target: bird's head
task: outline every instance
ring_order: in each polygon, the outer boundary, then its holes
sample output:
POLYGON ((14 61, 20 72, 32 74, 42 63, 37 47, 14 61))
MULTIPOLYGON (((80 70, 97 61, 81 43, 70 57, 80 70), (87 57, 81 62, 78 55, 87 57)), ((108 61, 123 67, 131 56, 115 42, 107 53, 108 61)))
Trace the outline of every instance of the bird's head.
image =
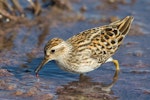
POLYGON ((44 50, 44 58, 40 65, 36 68, 35 73, 38 74, 38 73, 43 66, 47 63, 52 60, 54 60, 58 61, 63 60, 64 56, 65 58, 68 53, 70 49, 69 46, 66 41, 63 40, 59 38, 54 38, 49 41, 48 42, 45 47, 44 50))

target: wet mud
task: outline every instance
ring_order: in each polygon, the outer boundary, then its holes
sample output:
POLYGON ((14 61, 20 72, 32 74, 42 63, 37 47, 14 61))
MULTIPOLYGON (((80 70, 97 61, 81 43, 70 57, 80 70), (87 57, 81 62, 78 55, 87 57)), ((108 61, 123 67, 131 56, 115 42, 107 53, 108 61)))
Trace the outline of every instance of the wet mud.
POLYGON ((0 0, 0 99, 11 100, 149 100, 150 98, 150 46, 150 35, 149 31, 150 21, 149 16, 150 6, 149 8, 150 1, 148 0, 86 0, 53 0, 49 1, 43 0, 36 0, 33 2, 25 2, 21 0, 12 0, 13 2, 6 1, 4 0, 0 0), (129 33, 126 37, 122 45, 114 56, 114 58, 119 60, 121 72, 115 72, 115 68, 112 63, 108 63, 103 65, 99 68, 94 71, 87 73, 81 77, 77 74, 68 73, 60 69, 53 61, 46 64, 39 74, 40 78, 36 78, 34 71, 37 66, 39 65, 43 58, 43 48, 46 42, 50 39, 56 37, 67 39, 72 36, 84 30, 95 27, 107 24, 114 21, 129 15, 131 15, 135 17, 133 24, 129 33), (15 8, 13 8, 12 4, 14 4, 15 8))

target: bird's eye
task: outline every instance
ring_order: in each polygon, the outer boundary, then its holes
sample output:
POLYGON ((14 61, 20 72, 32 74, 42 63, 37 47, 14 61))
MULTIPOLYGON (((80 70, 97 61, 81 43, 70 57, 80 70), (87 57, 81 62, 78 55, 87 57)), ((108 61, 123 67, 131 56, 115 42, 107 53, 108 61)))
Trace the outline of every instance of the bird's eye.
POLYGON ((51 53, 54 53, 55 51, 56 50, 51 50, 51 53))
POLYGON ((46 50, 44 50, 44 54, 46 54, 46 50))

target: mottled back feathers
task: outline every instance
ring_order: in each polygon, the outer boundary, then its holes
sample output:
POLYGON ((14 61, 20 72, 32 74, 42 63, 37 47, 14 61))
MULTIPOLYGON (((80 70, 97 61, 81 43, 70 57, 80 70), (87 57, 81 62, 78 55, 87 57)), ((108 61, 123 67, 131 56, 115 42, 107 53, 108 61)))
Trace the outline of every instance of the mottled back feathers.
POLYGON ((103 63, 114 54, 122 42, 124 38, 127 34, 130 28, 131 24, 133 20, 133 17, 127 16, 127 17, 123 19, 112 23, 108 25, 103 26, 94 28, 81 32, 78 34, 74 36, 67 40, 68 43, 72 43, 71 44, 73 47, 73 51, 74 53, 81 52, 87 49, 90 49, 92 52, 91 57, 98 60, 100 62, 98 63, 103 63))

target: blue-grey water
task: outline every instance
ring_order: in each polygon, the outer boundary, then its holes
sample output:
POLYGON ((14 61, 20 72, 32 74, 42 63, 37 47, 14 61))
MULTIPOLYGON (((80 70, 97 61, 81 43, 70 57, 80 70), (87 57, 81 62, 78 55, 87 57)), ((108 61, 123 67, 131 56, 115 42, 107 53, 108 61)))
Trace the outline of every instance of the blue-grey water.
MULTIPOLYGON (((106 5, 104 0, 80 0, 72 2, 72 8, 74 9, 74 13, 79 13, 79 9, 84 5, 88 8, 84 13, 82 13, 86 20, 80 20, 68 22, 62 22, 59 20, 60 23, 54 23, 54 26, 40 29, 38 25, 34 25, 33 27, 20 27, 17 32, 16 38, 12 41, 12 45, 10 49, 1 50, 0 55, 0 67, 7 70, 14 75, 12 76, 0 77, 0 80, 5 80, 10 85, 17 85, 13 90, 9 89, 1 88, 4 86, 0 86, 0 98, 4 100, 35 100, 37 95, 52 94, 54 100, 97 100, 101 99, 116 100, 149 100, 150 98, 150 49, 149 45, 150 41, 150 35, 149 31, 150 21, 150 6, 149 8, 150 2, 149 0, 125 0, 127 4, 117 3, 114 8, 114 4, 106 5), (113 81, 113 77, 115 72, 115 68, 112 63, 108 63, 103 65, 99 68, 94 71, 85 74, 86 78, 82 82, 79 78, 79 75, 66 72, 60 69, 54 61, 47 63, 39 73, 39 79, 35 77, 34 69, 39 65, 42 60, 44 55, 43 50, 45 44, 50 38, 58 37, 66 39, 83 30, 98 26, 103 25, 110 23, 109 21, 102 21, 101 18, 105 18, 108 19, 112 16, 117 16, 120 18, 122 18, 129 15, 134 16, 134 21, 131 30, 120 48, 114 56, 114 58, 119 60, 121 70, 118 75, 118 80, 113 81), (35 86, 37 88, 35 95, 28 95, 28 91, 35 86), (23 91, 24 94, 20 95, 14 95, 17 90, 23 91), (103 85, 108 87, 110 83, 109 88, 103 90, 103 85), (43 30, 47 29, 48 33, 45 35, 43 30)), ((10 32, 7 37, 9 37, 9 34, 16 34, 10 32)))

